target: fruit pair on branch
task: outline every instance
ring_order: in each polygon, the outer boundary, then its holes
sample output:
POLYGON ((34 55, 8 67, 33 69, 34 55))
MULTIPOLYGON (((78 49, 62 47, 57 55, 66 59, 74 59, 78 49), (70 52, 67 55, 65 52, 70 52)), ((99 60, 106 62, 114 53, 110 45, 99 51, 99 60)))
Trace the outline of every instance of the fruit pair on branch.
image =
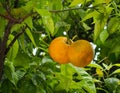
POLYGON ((61 64, 64 64, 71 63, 76 66, 80 67, 84 67, 88 65, 92 60, 94 56, 94 53, 93 48, 89 41, 85 40, 78 40, 74 42, 73 41, 68 39, 67 37, 61 37, 63 36, 55 38, 52 42, 51 41, 48 51, 49 49, 49 53, 53 60, 61 64))

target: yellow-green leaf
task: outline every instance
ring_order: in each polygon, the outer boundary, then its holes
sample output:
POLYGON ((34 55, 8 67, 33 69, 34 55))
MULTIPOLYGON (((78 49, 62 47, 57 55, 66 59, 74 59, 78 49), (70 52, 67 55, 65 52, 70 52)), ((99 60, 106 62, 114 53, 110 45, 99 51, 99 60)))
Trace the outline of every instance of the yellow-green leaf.
POLYGON ((96 74, 100 77, 103 77, 103 73, 101 69, 97 68, 96 70, 96 74))
POLYGON ((73 0, 71 4, 70 3, 70 7, 75 6, 82 3, 84 0, 73 0))
POLYGON ((108 30, 103 30, 100 34, 100 39, 102 42, 103 44, 108 37, 109 35, 110 34, 106 31, 108 30))
MULTIPOLYGON (((7 58, 12 61, 13 60, 14 60, 18 53, 19 47, 18 41, 16 40, 13 45, 10 49, 7 55, 7 58)), ((8 41, 7 42, 8 47, 9 45, 14 38, 14 36, 10 34, 9 37, 8 41)))
POLYGON ((42 18, 43 22, 43 23, 45 26, 47 31, 49 31, 51 35, 54 35, 54 24, 53 20, 51 16, 51 14, 48 10, 44 9, 35 9, 38 13, 38 15, 39 13, 42 18))
POLYGON ((34 40, 34 38, 32 34, 28 28, 27 27, 26 31, 25 31, 28 36, 34 45, 35 47, 36 45, 36 44, 34 40))

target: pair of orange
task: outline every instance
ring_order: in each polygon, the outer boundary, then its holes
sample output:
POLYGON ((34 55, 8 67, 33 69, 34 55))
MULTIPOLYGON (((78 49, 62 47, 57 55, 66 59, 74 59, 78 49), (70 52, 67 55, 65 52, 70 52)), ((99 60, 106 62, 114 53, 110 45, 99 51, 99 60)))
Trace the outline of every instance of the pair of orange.
POLYGON ((92 47, 90 43, 86 40, 78 40, 74 42, 70 41, 70 43, 68 42, 69 40, 67 38, 67 37, 60 36, 62 37, 58 37, 53 40, 52 41, 50 44, 49 49, 49 53, 53 60, 61 64, 71 63, 76 66, 80 67, 84 67, 88 65, 92 60, 94 56, 94 52, 92 47))

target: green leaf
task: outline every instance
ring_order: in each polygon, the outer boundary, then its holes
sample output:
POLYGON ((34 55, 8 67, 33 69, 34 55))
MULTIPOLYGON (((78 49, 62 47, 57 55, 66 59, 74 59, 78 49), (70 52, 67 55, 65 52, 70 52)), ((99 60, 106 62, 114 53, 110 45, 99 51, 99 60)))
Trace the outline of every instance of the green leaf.
POLYGON ((108 23, 108 31, 111 35, 112 34, 118 30, 120 26, 119 27, 120 21, 117 17, 113 17, 113 19, 112 17, 108 23))
POLYGON ((16 32, 20 31, 20 30, 22 26, 21 24, 16 24, 12 26, 11 31, 11 32, 15 31, 16 32))
POLYGON ((93 17, 95 17, 99 15, 99 12, 95 11, 91 11, 93 12, 87 13, 85 17, 83 17, 82 21, 84 21, 93 17))
POLYGON ((71 64, 67 64, 65 65, 61 65, 61 72, 59 73, 60 72, 55 73, 55 79, 59 81, 59 84, 57 86, 56 85, 54 89, 57 91, 60 90, 64 90, 69 91, 73 89, 81 91, 83 93, 86 91, 90 93, 96 93, 96 90, 92 79, 90 75, 82 69, 80 68, 75 67, 71 64))
POLYGON ((25 68, 28 68, 29 66, 30 61, 31 63, 30 58, 27 54, 22 51, 19 51, 16 57, 13 62, 15 66, 21 66, 25 68))
POLYGON ((69 6, 72 7, 77 5, 86 3, 92 0, 73 0, 69 6))
POLYGON ((28 18, 24 20, 23 25, 24 23, 28 25, 26 26, 30 26, 29 27, 32 31, 33 27, 32 17, 28 17, 28 18))
POLYGON ((20 41, 22 50, 26 51, 25 50, 25 44, 26 46, 25 41, 25 37, 23 33, 19 38, 19 43, 20 41))
POLYGON ((120 73, 120 69, 115 70, 112 74, 111 72, 111 75, 120 73))
POLYGON ((95 42, 98 38, 101 32, 102 31, 103 31, 106 21, 106 19, 102 18, 104 19, 97 20, 95 23, 94 36, 94 40, 95 42))
POLYGON ((32 82, 32 80, 26 77, 26 78, 20 80, 18 86, 18 90, 19 88, 18 93, 36 93, 36 87, 32 82))
POLYGON ((108 30, 103 30, 100 34, 100 39, 102 42, 103 44, 108 37, 109 35, 110 34, 106 31, 108 30))
POLYGON ((44 9, 35 9, 38 13, 39 14, 41 15, 44 26, 45 24, 46 30, 48 30, 52 36, 53 34, 54 36, 54 24, 53 20, 49 11, 44 9))
POLYGON ((103 3, 104 3, 105 0, 95 0, 94 4, 97 5, 103 3))
POLYGON ((5 30, 5 25, 6 27, 7 21, 6 20, 0 17, 0 37, 2 37, 5 30))
POLYGON ((47 28, 51 35, 54 35, 54 23, 51 17, 43 17, 42 20, 43 18, 43 22, 46 27, 46 30, 47 28))
POLYGON ((1 87, 1 91, 0 92, 3 93, 13 93, 13 87, 14 87, 12 83, 7 79, 6 79, 2 82, 1 87))
POLYGON ((9 60, 6 60, 4 70, 5 74, 10 81, 16 86, 18 81, 18 78, 16 73, 15 70, 13 63, 14 62, 10 62, 9 60))
POLYGON ((75 6, 82 3, 84 0, 73 0, 71 4, 70 3, 70 7, 75 6))
POLYGON ((113 65, 113 66, 117 66, 120 67, 120 64, 118 63, 114 64, 113 65))
POLYGON ((34 38, 30 30, 27 28, 26 31, 25 31, 28 36, 34 45, 35 47, 36 45, 36 44, 34 40, 34 38))
POLYGON ((112 93, 116 93, 116 90, 119 84, 119 79, 115 78, 109 78, 105 79, 105 84, 110 92, 112 93))
MULTIPOLYGON (((116 43, 116 44, 112 50, 109 52, 114 53, 120 53, 120 44, 118 43, 116 43)), ((115 41, 114 40, 114 42, 115 42, 115 41)))
MULTIPOLYGON (((10 49, 7 55, 7 58, 10 60, 14 60, 17 55, 19 49, 19 45, 18 40, 16 40, 13 45, 10 49)), ((7 42, 7 45, 9 45, 14 38, 15 37, 11 34, 10 33, 9 38, 7 42)))
POLYGON ((83 26, 85 29, 86 30, 90 30, 91 29, 87 24, 83 22, 83 26))
POLYGON ((92 67, 102 69, 104 68, 98 64, 94 63, 92 63, 88 65, 88 67, 92 67))

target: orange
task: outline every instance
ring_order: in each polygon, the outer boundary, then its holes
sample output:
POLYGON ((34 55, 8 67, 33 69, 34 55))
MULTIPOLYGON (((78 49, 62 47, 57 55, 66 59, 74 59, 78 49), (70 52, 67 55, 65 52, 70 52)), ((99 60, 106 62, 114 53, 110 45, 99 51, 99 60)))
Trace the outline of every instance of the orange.
POLYGON ((67 56, 68 49, 70 45, 68 44, 67 43, 68 39, 67 41, 67 37, 66 37, 60 36, 62 37, 58 37, 53 40, 52 41, 50 44, 49 49, 48 50, 50 55, 53 60, 61 64, 64 64, 69 62, 68 55, 67 56))
POLYGON ((89 65, 92 60, 94 55, 94 53, 93 49, 90 43, 86 40, 78 40, 74 42, 73 42, 70 46, 68 50, 68 58, 73 65, 80 67, 84 67, 88 65, 88 63, 89 65))

